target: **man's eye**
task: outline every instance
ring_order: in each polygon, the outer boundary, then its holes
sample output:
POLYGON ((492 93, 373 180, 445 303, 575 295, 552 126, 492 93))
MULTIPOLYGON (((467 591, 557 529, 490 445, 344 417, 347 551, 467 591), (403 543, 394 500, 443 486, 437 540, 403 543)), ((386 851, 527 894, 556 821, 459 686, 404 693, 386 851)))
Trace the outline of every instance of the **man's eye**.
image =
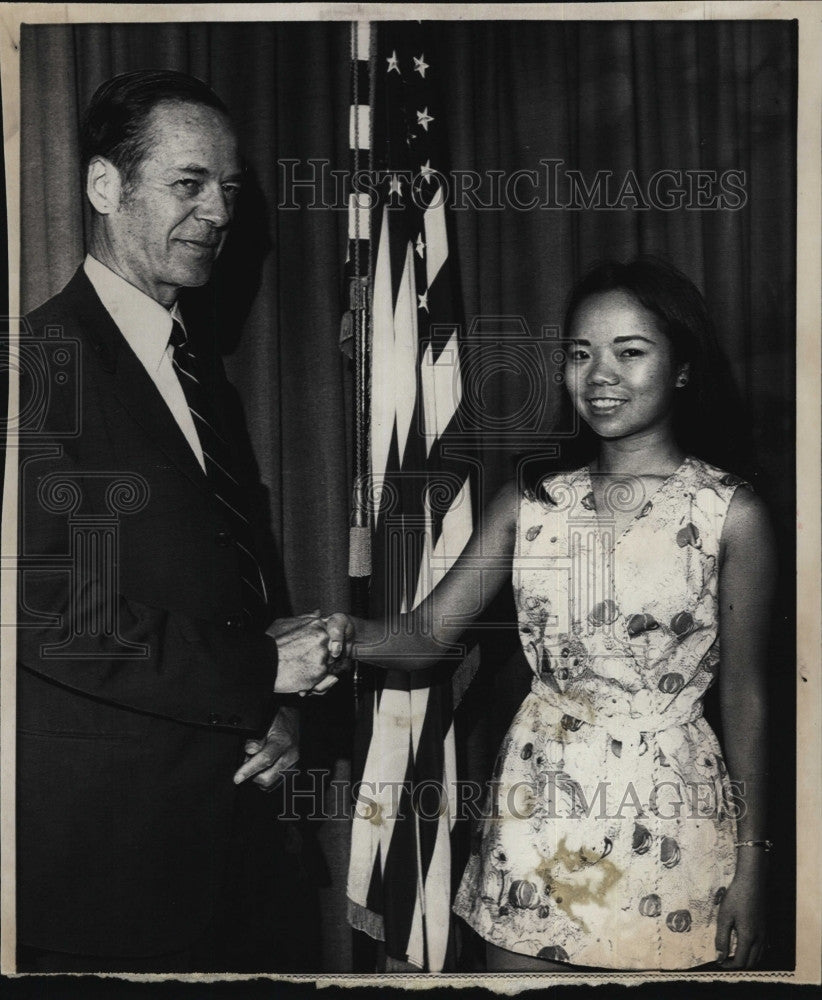
POLYGON ((223 184, 223 191, 226 197, 232 200, 236 198, 239 194, 241 189, 240 185, 234 184, 223 184))
POLYGON ((200 190, 201 184, 198 180, 191 178, 181 178, 176 183, 187 193, 192 194, 196 193, 200 190))

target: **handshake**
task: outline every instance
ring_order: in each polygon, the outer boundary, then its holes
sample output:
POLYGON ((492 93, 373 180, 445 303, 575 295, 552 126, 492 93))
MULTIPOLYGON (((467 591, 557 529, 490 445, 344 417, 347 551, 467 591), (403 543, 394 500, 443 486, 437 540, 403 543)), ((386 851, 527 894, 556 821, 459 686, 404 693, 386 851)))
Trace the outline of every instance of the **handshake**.
MULTIPOLYGON (((348 667, 354 638, 354 621, 342 612, 323 619, 318 611, 294 618, 275 620, 266 631, 276 642, 278 653, 278 665, 274 691, 279 694, 324 694, 336 683, 340 674, 348 667)), ((245 741, 245 761, 233 776, 235 785, 251 780, 264 791, 273 791, 287 770, 293 768, 299 759, 299 714, 294 706, 281 705, 265 736, 245 741)))
POLYGON ((349 659, 354 637, 354 619, 340 612, 323 619, 318 611, 294 618, 277 620, 270 625, 266 633, 276 641, 278 653, 278 664, 274 692, 280 694, 325 694, 337 681, 339 676, 349 665, 349 659))

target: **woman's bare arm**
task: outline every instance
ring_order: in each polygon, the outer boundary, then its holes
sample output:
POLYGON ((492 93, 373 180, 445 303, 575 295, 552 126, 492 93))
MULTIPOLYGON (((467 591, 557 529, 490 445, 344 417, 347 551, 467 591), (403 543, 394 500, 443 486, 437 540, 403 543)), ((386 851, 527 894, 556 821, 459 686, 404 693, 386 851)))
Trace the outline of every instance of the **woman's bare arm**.
MULTIPOLYGON (((767 687, 768 641, 777 569, 773 534, 765 504, 747 489, 741 488, 734 494, 723 529, 719 587, 720 613, 720 651, 719 688, 725 751, 729 774, 738 791, 738 842, 767 840, 767 687)), ((766 853, 762 846, 738 846, 736 875, 720 908, 716 943, 722 960, 728 955, 731 927, 737 932, 737 946, 734 958, 727 962, 728 967, 750 968, 758 959, 764 942, 764 879, 766 868, 766 853)))
POLYGON ((501 489, 483 512, 479 523, 459 558, 430 595, 414 610, 393 620, 366 621, 354 619, 355 641, 351 655, 356 659, 387 668, 413 671, 432 666, 458 641, 466 628, 480 615, 510 576, 516 531, 518 496, 515 484, 511 481, 501 489))

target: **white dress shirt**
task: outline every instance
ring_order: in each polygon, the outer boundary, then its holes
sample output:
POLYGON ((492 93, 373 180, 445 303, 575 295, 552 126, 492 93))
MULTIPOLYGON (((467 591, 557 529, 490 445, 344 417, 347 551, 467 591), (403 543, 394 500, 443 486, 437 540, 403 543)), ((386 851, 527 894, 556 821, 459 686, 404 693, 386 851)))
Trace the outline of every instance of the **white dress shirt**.
POLYGON ((84 270, 104 306, 154 383, 204 471, 205 467, 200 440, 181 385, 173 365, 173 348, 169 342, 174 319, 185 327, 176 302, 170 311, 159 303, 88 254, 84 262, 84 270))

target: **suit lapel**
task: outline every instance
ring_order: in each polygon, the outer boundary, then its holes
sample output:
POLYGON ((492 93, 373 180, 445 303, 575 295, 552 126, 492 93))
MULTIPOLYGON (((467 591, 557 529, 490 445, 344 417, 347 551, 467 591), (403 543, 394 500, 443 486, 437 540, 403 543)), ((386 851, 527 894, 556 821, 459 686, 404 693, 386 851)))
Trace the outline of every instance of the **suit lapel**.
POLYGON ((102 370, 101 377, 124 408, 152 441, 182 473, 201 489, 206 488, 206 477, 189 444, 154 383, 103 305, 81 266, 66 289, 78 318, 81 329, 90 342, 102 370))

